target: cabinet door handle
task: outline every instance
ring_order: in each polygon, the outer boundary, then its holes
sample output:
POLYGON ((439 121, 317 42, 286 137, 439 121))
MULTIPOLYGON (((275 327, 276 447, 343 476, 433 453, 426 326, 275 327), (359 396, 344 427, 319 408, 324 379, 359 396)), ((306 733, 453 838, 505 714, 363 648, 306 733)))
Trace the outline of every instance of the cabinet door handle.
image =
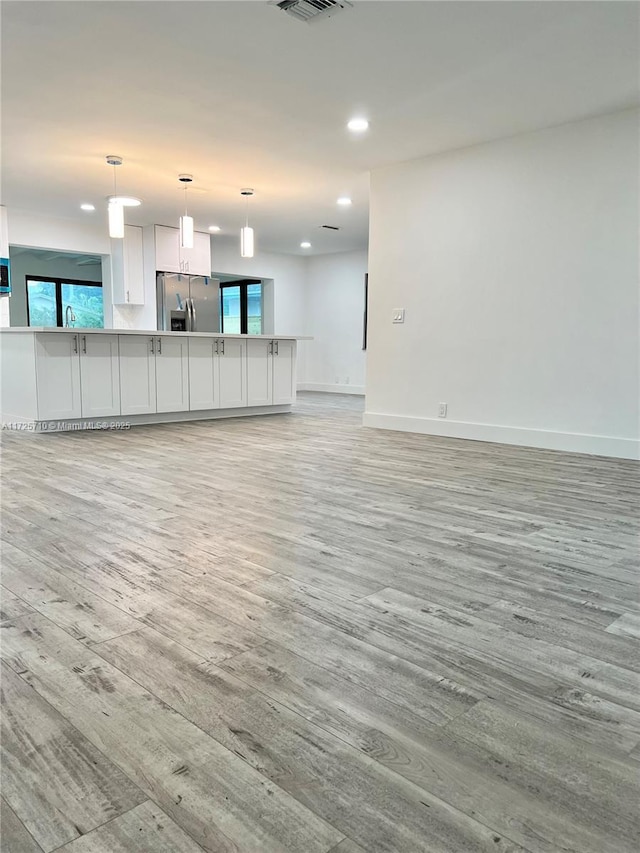
POLYGON ((151 353, 154 354, 155 354, 155 338, 151 337, 150 341, 151 343, 151 353))
POLYGON ((78 337, 79 336, 75 335, 73 337, 73 341, 74 353, 78 354, 78 337))
POLYGON ((273 354, 273 341, 270 341, 268 345, 268 354, 273 354))
POLYGON ((158 337, 158 352, 161 356, 162 352, 162 341, 161 337, 158 337))
POLYGON ((87 340, 86 335, 82 335, 82 351, 85 355, 87 352, 87 340))
POLYGON ((215 354, 219 354, 219 342, 217 339, 215 342, 215 351, 214 349, 215 354))
POLYGON ((279 354, 279 343, 277 340, 275 343, 275 355, 278 356, 279 354))
POLYGON ((222 340, 220 341, 221 347, 221 354, 224 355, 225 353, 225 344, 224 340, 222 340))
POLYGON ((128 289, 126 292, 126 300, 128 304, 130 301, 130 292, 128 289))

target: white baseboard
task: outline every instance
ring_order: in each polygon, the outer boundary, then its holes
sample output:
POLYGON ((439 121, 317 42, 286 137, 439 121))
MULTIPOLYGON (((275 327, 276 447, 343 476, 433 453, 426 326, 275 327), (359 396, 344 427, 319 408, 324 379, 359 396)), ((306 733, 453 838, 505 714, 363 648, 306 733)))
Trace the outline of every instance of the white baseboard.
POLYGON ((361 395, 365 395, 365 386, 338 384, 325 384, 302 382, 297 385, 298 391, 315 391, 319 392, 361 395))
POLYGON ((109 416, 98 418, 88 418, 68 420, 56 420, 46 421, 4 416, 0 428, 35 433, 51 433, 63 431, 94 430, 103 429, 128 430, 131 426, 190 422, 206 420, 227 419, 260 415, 290 413, 293 406, 286 404, 279 405, 244 407, 236 407, 228 409, 202 410, 193 410, 178 412, 109 416))
POLYGON ((555 450, 636 460, 640 458, 640 441, 636 440, 616 437, 575 433, 569 433, 487 424, 394 415, 370 412, 365 412, 362 425, 369 427, 439 436, 555 450))

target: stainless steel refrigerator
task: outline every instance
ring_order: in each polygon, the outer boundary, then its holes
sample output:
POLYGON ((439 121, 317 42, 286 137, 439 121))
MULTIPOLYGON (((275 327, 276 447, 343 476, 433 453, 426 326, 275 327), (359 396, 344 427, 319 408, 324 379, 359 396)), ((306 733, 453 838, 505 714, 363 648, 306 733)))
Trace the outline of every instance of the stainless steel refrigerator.
POLYGON ((156 279, 157 293, 157 309, 158 329, 169 331, 213 332, 220 333, 220 299, 219 280, 210 277, 187 275, 179 273, 165 273, 159 272, 156 279))

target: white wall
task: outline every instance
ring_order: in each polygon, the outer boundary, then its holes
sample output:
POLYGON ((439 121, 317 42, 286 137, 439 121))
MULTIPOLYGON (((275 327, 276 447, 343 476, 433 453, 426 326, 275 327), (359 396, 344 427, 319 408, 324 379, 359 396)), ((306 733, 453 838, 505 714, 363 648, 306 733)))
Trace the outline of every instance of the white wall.
POLYGON ((627 111, 381 169, 372 173, 369 272, 369 342, 365 425, 620 456, 638 456, 638 112, 627 111), (392 325, 392 310, 406 309, 405 325, 392 325), (448 419, 437 419, 438 402, 448 403, 448 419))
POLYGON ((306 258, 256 251, 254 258, 242 258, 240 254, 239 235, 237 239, 229 237, 214 236, 211 243, 212 269, 215 273, 271 279, 274 283, 272 296, 273 302, 273 311, 268 312, 271 316, 265 318, 268 323, 273 322, 273 328, 266 328, 267 333, 303 335, 306 268, 306 258))
POLYGON ((367 269, 367 251, 335 254, 314 256, 307 260, 306 329, 308 334, 313 336, 314 340, 306 344, 306 356, 305 373, 301 380, 302 387, 309 390, 330 391, 365 394, 365 354, 363 350, 364 280, 367 269))
POLYGON ((54 249, 71 252, 101 255, 109 254, 110 246, 106 223, 94 218, 95 214, 87 214, 87 222, 74 219, 66 219, 41 216, 17 209, 11 208, 8 212, 8 221, 9 243, 13 245, 43 249, 54 249))

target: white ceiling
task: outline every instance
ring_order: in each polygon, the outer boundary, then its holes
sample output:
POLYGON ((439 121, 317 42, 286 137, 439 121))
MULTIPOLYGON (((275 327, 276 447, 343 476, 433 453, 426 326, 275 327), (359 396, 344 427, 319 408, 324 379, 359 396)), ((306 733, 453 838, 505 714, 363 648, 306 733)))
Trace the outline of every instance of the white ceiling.
POLYGON ((423 2, 357 0, 353 9, 314 25, 299 23, 263 0, 182 2, 27 2, 4 0, 2 7, 3 92, 3 204, 57 216, 106 219, 103 199, 112 189, 112 171, 103 158, 112 152, 125 158, 118 171, 119 189, 142 197, 143 207, 127 212, 128 222, 174 224, 183 204, 177 173, 194 173, 189 205, 199 230, 215 223, 234 235, 244 219, 239 188, 252 185, 256 191, 250 211, 261 249, 302 254, 299 241, 311 240, 314 252, 342 251, 367 245, 368 169, 631 106, 637 103, 638 4, 621 2, 423 2), (348 117, 364 114, 372 121, 369 133, 356 139, 344 129, 348 117), (338 208, 334 200, 345 193, 355 200, 351 209, 338 208), (100 208, 93 215, 79 212, 80 202, 92 202, 100 208), (339 233, 318 231, 321 224, 339 225, 339 233))

